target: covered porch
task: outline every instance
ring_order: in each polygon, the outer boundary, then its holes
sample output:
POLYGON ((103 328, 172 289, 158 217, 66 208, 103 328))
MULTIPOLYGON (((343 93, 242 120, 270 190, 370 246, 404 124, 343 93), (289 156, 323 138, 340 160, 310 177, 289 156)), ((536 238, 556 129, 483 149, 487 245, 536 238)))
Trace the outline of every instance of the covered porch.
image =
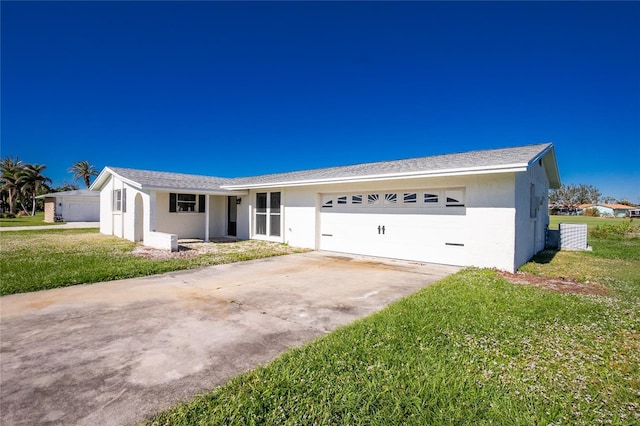
POLYGON ((139 193, 136 197, 135 206, 136 223, 134 227, 136 235, 135 240, 152 247, 166 249, 174 251, 178 250, 178 240, 187 239, 194 239, 206 242, 227 239, 248 239, 248 215, 243 214, 244 210, 248 210, 247 193, 242 191, 203 194, 199 193, 183 193, 159 191, 151 191, 149 199, 148 220, 148 228, 145 224, 144 201, 139 193))

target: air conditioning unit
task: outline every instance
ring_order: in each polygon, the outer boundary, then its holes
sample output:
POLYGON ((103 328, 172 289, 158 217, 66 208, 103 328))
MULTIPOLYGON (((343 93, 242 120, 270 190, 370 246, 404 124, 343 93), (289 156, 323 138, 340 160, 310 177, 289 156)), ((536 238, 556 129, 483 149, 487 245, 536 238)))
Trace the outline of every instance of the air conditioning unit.
POLYGON ((560 223, 559 227, 560 239, 559 249, 564 250, 593 250, 587 243, 587 224, 560 223))

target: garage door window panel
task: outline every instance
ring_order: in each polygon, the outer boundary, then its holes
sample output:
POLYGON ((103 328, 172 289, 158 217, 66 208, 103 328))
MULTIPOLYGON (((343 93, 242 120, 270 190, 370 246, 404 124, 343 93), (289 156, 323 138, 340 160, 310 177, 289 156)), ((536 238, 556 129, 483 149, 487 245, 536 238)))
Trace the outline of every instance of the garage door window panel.
POLYGON ((322 199, 322 208, 324 209, 333 208, 333 198, 334 197, 325 195, 322 199))
POLYGON ((416 204, 417 202, 417 193, 413 192, 411 193, 404 193, 403 196, 403 203, 406 204, 416 204))
POLYGON ((386 193, 385 195, 384 204, 389 205, 393 205, 397 204, 397 193, 386 193))
POLYGON ((424 203, 428 204, 429 205, 433 205, 438 204, 440 197, 439 198, 439 193, 435 192, 425 192, 424 195, 424 203))
POLYGON ((465 207, 464 194, 464 190, 460 189, 445 190, 446 207, 465 207))
POLYGON ((372 212, 380 208, 387 210, 400 208, 403 210, 395 210, 397 214, 409 213, 416 214, 451 214, 456 215, 465 214, 465 210, 455 208, 465 207, 465 188, 444 188, 442 189, 431 189, 411 190, 399 192, 388 192, 382 191, 362 194, 357 193, 347 194, 321 194, 321 207, 323 211, 350 212, 355 212, 360 209, 364 209, 364 212, 372 212))

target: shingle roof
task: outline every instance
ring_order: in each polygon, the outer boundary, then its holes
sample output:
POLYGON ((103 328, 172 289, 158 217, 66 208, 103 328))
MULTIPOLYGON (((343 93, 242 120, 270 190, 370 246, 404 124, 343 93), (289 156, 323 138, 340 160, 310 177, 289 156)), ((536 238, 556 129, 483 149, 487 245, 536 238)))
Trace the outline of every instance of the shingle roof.
MULTIPOLYGON (((150 189, 170 189, 209 192, 222 192, 260 187, 313 184, 333 182, 401 177, 438 175, 464 173, 489 173, 497 171, 516 171, 525 170, 528 165, 546 155, 554 146, 548 143, 509 148, 472 151, 468 152, 398 160, 351 165, 238 178, 227 178, 165 172, 150 171, 115 167, 106 167, 92 186, 92 190, 100 189, 107 174, 112 172, 138 186, 150 189)), ((546 169, 552 183, 559 186, 559 178, 554 156, 546 169)))
POLYGON ((142 187, 149 188, 177 189, 188 190, 213 191, 224 191, 220 185, 233 181, 231 179, 209 176, 164 172, 142 170, 114 167, 109 167, 109 169, 121 177, 138 184, 142 187))
POLYGON ((39 198, 52 197, 66 196, 83 197, 99 197, 99 193, 92 191, 88 189, 81 189, 79 190, 75 190, 65 191, 50 193, 38 196, 35 198, 41 199, 39 198))
POLYGON ((471 171, 503 169, 507 167, 525 167, 531 162, 537 159, 553 145, 547 143, 510 148, 472 151, 468 152, 380 162, 299 171, 233 179, 230 183, 223 185, 230 188, 239 187, 263 186, 273 184, 290 184, 296 182, 349 180, 357 178, 410 175, 421 174, 433 174, 446 171, 471 171))

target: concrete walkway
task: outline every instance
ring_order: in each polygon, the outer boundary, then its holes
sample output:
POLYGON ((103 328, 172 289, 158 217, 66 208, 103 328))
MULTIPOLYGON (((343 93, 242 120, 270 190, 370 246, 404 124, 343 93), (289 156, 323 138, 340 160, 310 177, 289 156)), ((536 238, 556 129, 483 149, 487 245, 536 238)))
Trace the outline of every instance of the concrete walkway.
POLYGON ((5 231, 12 231, 35 230, 58 229, 67 229, 90 228, 99 228, 100 224, 99 222, 68 222, 68 223, 57 225, 30 226, 3 227, 0 227, 0 232, 5 231))
POLYGON ((153 276, 0 297, 0 422, 3 426, 50 424, 81 425, 124 425, 137 423, 160 411, 223 383, 236 375, 272 360, 287 349, 301 345, 338 327, 379 310, 391 302, 458 270, 454 267, 312 252, 153 276))

